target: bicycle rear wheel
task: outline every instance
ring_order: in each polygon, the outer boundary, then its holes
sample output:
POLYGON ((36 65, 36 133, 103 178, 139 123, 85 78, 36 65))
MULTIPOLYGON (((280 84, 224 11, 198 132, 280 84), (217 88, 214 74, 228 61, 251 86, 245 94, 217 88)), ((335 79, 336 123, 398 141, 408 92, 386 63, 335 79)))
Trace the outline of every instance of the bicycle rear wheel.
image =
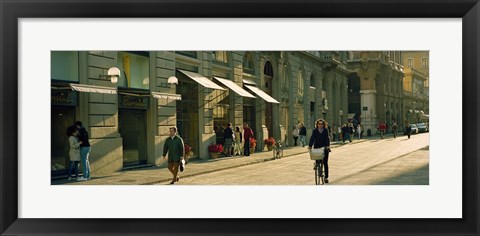
POLYGON ((319 167, 319 179, 320 185, 323 185, 325 183, 323 171, 323 162, 320 161, 318 165, 319 167))
POLYGON ((316 162, 315 165, 315 184, 318 185, 322 185, 324 184, 323 167, 322 162, 316 162))

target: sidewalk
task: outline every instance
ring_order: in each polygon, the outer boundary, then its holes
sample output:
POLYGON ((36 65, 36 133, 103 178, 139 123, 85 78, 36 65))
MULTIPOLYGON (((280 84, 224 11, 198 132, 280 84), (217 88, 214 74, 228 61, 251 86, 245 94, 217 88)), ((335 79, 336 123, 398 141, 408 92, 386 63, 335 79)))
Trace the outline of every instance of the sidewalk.
MULTIPOLYGON (((93 177, 87 181, 69 181, 65 179, 52 180, 52 185, 66 184, 73 185, 146 185, 162 183, 167 183, 171 181, 172 175, 166 167, 166 163, 155 166, 121 171, 108 176, 103 176, 93 177)), ((217 159, 210 159, 204 160, 197 158, 190 160, 186 167, 184 172, 179 172, 180 182, 182 178, 191 178, 197 175, 219 171, 237 167, 259 163, 274 160, 272 153, 272 151, 257 151, 246 158, 246 156, 225 157, 221 157, 217 159)), ((284 147, 284 158, 308 152, 307 147, 284 147)), ((379 139, 377 135, 360 140, 354 138, 351 143, 347 142, 344 144, 338 141, 331 143, 331 149, 343 145, 351 145, 361 143, 368 140, 379 139)), ((390 136, 385 138, 391 138, 390 136)))

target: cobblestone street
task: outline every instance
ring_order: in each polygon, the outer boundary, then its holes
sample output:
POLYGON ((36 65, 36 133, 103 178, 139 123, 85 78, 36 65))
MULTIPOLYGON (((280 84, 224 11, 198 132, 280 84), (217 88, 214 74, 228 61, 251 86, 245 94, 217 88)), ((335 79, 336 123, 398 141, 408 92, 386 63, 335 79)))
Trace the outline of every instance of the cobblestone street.
MULTIPOLYGON (((410 141, 404 135, 395 139, 390 137, 382 140, 369 140, 359 143, 341 145, 332 149, 329 160, 330 172, 330 185, 373 185, 377 184, 384 185, 429 185, 429 133, 412 135, 410 141)), ((183 178, 176 184, 187 185, 310 185, 314 184, 313 162, 309 158, 308 152, 297 155, 291 156, 276 160, 195 176, 183 178)), ((167 181, 159 184, 168 184, 167 181)))

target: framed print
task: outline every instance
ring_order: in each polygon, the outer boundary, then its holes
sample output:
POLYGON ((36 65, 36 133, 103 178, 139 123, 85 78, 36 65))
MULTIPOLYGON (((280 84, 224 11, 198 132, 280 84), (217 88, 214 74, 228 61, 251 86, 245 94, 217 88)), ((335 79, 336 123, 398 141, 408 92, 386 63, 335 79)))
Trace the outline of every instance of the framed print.
MULTIPOLYGON (((453 1, 280 1, 233 2, 229 1, 101 1, 1 1, 1 46, 0 111, 1 235, 87 235, 110 234, 139 235, 251 235, 438 235, 478 235, 478 120, 479 6, 477 0, 453 1), (215 145, 191 145, 204 140, 216 140, 215 117, 225 123, 229 120, 219 114, 238 104, 243 107, 229 115, 236 124, 258 121, 255 137, 265 141, 254 145, 275 144, 269 133, 269 125, 287 120, 313 121, 321 117, 331 120, 385 119, 387 125, 406 116, 419 124, 415 129, 430 129, 429 139, 424 140, 429 154, 428 165, 418 169, 427 179, 420 184, 400 187, 377 180, 375 186, 336 185, 332 176, 330 185, 313 186, 223 186, 193 186, 154 184, 159 179, 134 182, 117 171, 109 174, 118 181, 100 183, 98 173, 151 163, 161 165, 162 149, 171 126, 196 131, 196 126, 185 128, 193 109, 202 115, 197 120, 199 135, 182 135, 195 152, 205 156, 220 149, 215 145), (76 119, 87 123, 92 146, 92 180, 85 163, 81 164, 83 182, 71 184, 65 175, 73 157, 53 158, 56 141, 62 154, 66 126, 59 129, 60 141, 54 139, 53 127, 63 121, 72 125, 76 119), (351 101, 333 102, 344 94, 353 94, 356 85, 341 82, 341 76, 353 76, 346 64, 363 70, 376 61, 388 69, 373 74, 381 79, 371 82, 374 89, 357 91, 358 100, 376 107, 360 109, 357 118, 346 111, 351 101), (291 86, 269 88, 276 72, 293 74, 291 86), (381 99, 395 93, 397 87, 412 91, 407 103, 381 99), (218 106, 211 103, 220 96, 215 90, 231 91, 236 96, 218 106), (429 71, 426 75, 415 70, 404 70, 401 63, 416 63, 429 71), (336 82, 315 83, 314 76, 334 78, 336 82), (265 119, 271 110, 281 115, 283 105, 285 117, 265 119), (128 131, 139 131, 146 139, 139 142, 128 131), (332 73, 332 68, 344 67, 344 75, 332 73), (94 147, 115 147, 100 154, 94 147), (328 94, 327 88, 338 88, 338 93, 328 94), (420 52, 421 56, 406 55, 411 51, 420 52), (133 123, 146 129, 133 130, 133 123), (289 111, 288 102, 299 111, 289 111), (263 72, 258 81, 254 75, 263 72), (237 64, 243 71, 232 69, 237 64), (307 61, 318 61, 309 66, 307 61)), ((288 164, 284 175, 296 178, 295 164, 288 164)), ((81 147, 74 134, 78 128, 70 126, 71 145, 81 147)), ((390 183, 402 178, 411 178, 413 174, 399 173, 390 178, 390 183)), ((357 73, 357 80, 370 82, 369 75, 357 73)), ((200 182, 202 173, 182 179, 200 182)), ((139 177, 146 169, 132 171, 139 177)), ((332 164, 332 172, 339 169, 332 164)), ((395 160, 384 160, 380 165, 395 160)))

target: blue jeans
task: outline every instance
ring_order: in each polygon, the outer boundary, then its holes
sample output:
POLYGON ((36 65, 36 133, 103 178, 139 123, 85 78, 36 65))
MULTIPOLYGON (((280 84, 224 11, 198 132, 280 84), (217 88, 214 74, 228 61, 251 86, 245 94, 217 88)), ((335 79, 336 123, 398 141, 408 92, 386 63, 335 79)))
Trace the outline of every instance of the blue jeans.
POLYGON ((78 178, 78 171, 79 173, 78 166, 80 161, 70 161, 69 164, 68 173, 68 177, 71 177, 73 170, 75 170, 75 177, 78 178))
POLYGON ((88 179, 89 177, 90 179, 90 169, 89 160, 88 160, 91 147, 82 147, 80 148, 81 162, 83 173, 83 177, 88 179))
POLYGON ((298 136, 300 137, 300 143, 301 141, 303 148, 306 144, 306 137, 307 136, 303 135, 298 136))

